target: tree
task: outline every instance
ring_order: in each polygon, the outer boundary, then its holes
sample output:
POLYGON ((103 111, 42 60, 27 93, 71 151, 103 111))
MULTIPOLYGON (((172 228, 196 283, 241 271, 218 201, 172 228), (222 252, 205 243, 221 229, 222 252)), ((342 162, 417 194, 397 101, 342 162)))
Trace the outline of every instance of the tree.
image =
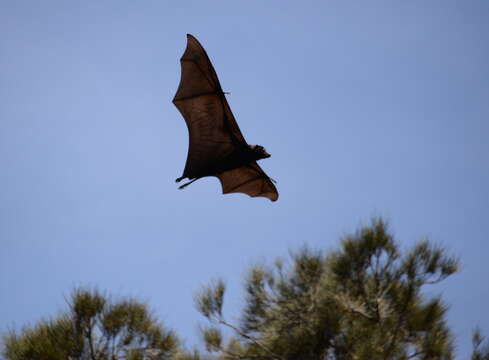
MULTIPOLYGON (((6 360, 195 360, 203 359, 240 360, 341 360, 385 359, 404 360, 452 359, 454 355, 451 332, 445 321, 447 308, 440 297, 427 294, 425 290, 430 285, 440 283, 458 270, 458 260, 446 254, 444 249, 425 240, 418 242, 410 250, 402 251, 382 220, 375 220, 371 225, 343 238, 338 249, 327 253, 304 248, 291 254, 291 261, 287 263, 278 258, 273 265, 259 265, 251 267, 246 282, 246 298, 240 321, 236 323, 231 322, 222 314, 226 287, 223 281, 216 281, 203 289, 196 297, 197 308, 209 321, 209 325, 201 330, 206 348, 211 354, 204 358, 196 351, 192 353, 184 350, 173 332, 164 328, 150 312, 146 305, 130 298, 113 301, 96 290, 76 289, 68 302, 68 311, 50 320, 44 320, 19 332, 12 331, 5 336, 2 351, 6 360), (222 331, 227 328, 231 330, 228 338, 222 331)), ((489 344, 477 329, 473 335, 472 360, 489 360, 489 344)))
POLYGON ((51 320, 42 321, 34 327, 26 328, 19 334, 13 331, 5 336, 3 354, 7 360, 62 360, 112 360, 121 359, 136 360, 167 359, 174 358, 179 350, 178 339, 172 332, 165 329, 150 313, 146 305, 131 299, 124 299, 113 302, 99 292, 94 290, 77 289, 72 294, 69 304, 69 311, 51 320))
POLYGON ((472 340, 473 346, 473 351, 471 359, 474 360, 489 360, 489 344, 487 341, 483 346, 484 338, 479 329, 476 329, 473 334, 472 340))
POLYGON ((240 323, 234 325, 224 317, 222 310, 225 291, 225 283, 218 281, 203 289, 196 298, 197 308, 210 321, 210 325, 201 331, 207 349, 225 359, 313 360, 328 359, 453 359, 452 335, 445 321, 446 307, 440 298, 426 295, 423 291, 426 286, 438 283, 457 271, 458 265, 457 258, 447 256, 442 248, 427 241, 420 241, 410 250, 403 254, 382 220, 375 220, 371 225, 343 239, 339 250, 326 254, 306 248, 292 254, 292 263, 288 266, 278 259, 273 266, 255 266, 250 269, 246 284, 246 299, 240 323), (233 335, 228 341, 224 341, 222 327, 231 328, 233 335))

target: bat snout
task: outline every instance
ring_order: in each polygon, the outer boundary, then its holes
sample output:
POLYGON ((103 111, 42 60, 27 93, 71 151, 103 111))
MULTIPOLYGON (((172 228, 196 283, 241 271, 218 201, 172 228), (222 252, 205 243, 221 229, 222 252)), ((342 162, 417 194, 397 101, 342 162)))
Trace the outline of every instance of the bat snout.
POLYGON ((271 157, 271 154, 268 153, 265 148, 261 147, 260 148, 260 154, 262 158, 267 158, 271 157))
POLYGON ((265 149, 265 148, 259 145, 253 145, 255 146, 251 146, 251 148, 255 154, 258 158, 259 159, 263 159, 271 157, 271 154, 268 153, 265 149))

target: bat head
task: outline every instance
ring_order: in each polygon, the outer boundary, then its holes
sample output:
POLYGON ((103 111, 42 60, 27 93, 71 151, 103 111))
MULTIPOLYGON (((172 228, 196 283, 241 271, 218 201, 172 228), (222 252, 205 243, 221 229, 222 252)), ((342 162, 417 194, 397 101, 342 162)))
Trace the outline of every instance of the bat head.
POLYGON ((271 156, 265 149, 265 148, 259 145, 252 145, 251 148, 257 160, 271 157, 271 156))

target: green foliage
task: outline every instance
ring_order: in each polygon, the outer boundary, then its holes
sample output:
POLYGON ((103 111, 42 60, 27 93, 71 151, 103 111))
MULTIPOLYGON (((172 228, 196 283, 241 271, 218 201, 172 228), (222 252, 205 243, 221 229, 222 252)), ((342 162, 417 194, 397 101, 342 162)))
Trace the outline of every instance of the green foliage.
POLYGON ((475 329, 473 333, 472 339, 473 347, 473 351, 471 359, 474 360, 489 360, 489 341, 484 344, 483 344, 485 339, 482 335, 479 329, 475 329))
POLYGON ((289 267, 278 259, 273 267, 257 266, 251 268, 246 283, 246 301, 240 324, 236 325, 227 321, 222 314, 224 284, 219 282, 204 289, 197 298, 197 308, 215 327, 202 330, 207 349, 226 359, 302 359, 306 360, 333 359, 453 359, 452 337, 445 321, 446 307, 439 297, 429 298, 421 292, 424 287, 441 281, 458 270, 458 260, 447 256, 442 248, 422 240, 412 249, 403 254, 382 220, 375 220, 372 225, 344 238, 339 249, 326 255, 306 249, 294 253, 289 267), (230 327, 236 335, 225 343, 219 327, 230 327))
POLYGON ((83 289, 78 289, 73 292, 69 305, 69 311, 53 320, 43 321, 35 327, 25 329, 19 334, 12 332, 5 336, 3 354, 7 360, 30 360, 35 359, 58 360, 109 360, 122 359, 135 360, 168 359, 173 358, 179 352, 178 340, 172 332, 165 329, 150 313, 147 306, 132 299, 124 299, 116 302, 112 302, 97 291, 91 291, 83 289))
POLYGON ((44 321, 33 328, 26 329, 19 335, 14 332, 12 332, 5 337, 5 345, 4 356, 8 359, 42 359, 63 360, 71 358, 75 359, 79 358, 82 351, 83 344, 77 336, 70 320, 67 316, 62 316, 55 320, 44 321))
POLYGON ((221 318, 222 316, 223 297, 225 292, 225 284, 220 280, 219 280, 210 286, 203 288, 200 294, 196 299, 196 305, 198 310, 206 317, 210 319, 217 318, 221 318))
POLYGON ((207 350, 211 352, 219 350, 222 344, 222 335, 219 329, 215 327, 209 327, 207 328, 202 330, 202 334, 206 345, 207 350))
MULTIPOLYGON (((272 266, 252 266, 245 282, 246 296, 241 318, 237 324, 228 321, 223 314, 224 298, 226 287, 223 281, 218 280, 203 288, 196 297, 196 307, 208 320, 210 325, 200 330, 208 353, 203 359, 244 360, 368 360, 372 359, 417 360, 439 359, 448 360, 453 358, 452 336, 445 319, 447 309, 440 297, 425 295, 425 287, 443 281, 458 270, 458 259, 446 255, 445 250, 425 240, 419 242, 410 250, 402 252, 382 220, 375 220, 372 224, 342 239, 338 250, 325 253, 304 248, 292 254, 289 263, 278 258, 272 266), (232 337, 224 336, 223 328, 231 329, 232 337)), ((198 360, 202 358, 198 351, 188 352, 181 347, 176 336, 161 325, 151 314, 146 305, 130 298, 113 301, 96 290, 76 289, 68 302, 69 310, 54 319, 44 321, 18 332, 12 331, 5 336, 2 351, 6 360, 165 360, 198 360)), ((472 360, 489 360, 489 345, 477 329, 473 335, 473 347, 472 360)))

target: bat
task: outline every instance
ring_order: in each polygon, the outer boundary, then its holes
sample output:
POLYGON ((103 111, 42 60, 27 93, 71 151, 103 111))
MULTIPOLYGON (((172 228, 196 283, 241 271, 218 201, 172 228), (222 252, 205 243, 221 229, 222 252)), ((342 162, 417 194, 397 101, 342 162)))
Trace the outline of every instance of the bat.
POLYGON ((190 181, 180 186, 180 190, 203 177, 212 176, 217 177, 221 183, 223 194, 232 193, 243 193, 253 197, 265 197, 273 201, 278 200, 278 192, 273 181, 260 167, 255 161, 271 157, 261 145, 248 145, 241 132, 229 106, 215 70, 205 50, 195 37, 187 33, 187 47, 181 59, 181 80, 173 101, 185 120, 189 134, 189 147, 186 163, 182 176, 176 179, 176 183, 186 178, 190 181))

